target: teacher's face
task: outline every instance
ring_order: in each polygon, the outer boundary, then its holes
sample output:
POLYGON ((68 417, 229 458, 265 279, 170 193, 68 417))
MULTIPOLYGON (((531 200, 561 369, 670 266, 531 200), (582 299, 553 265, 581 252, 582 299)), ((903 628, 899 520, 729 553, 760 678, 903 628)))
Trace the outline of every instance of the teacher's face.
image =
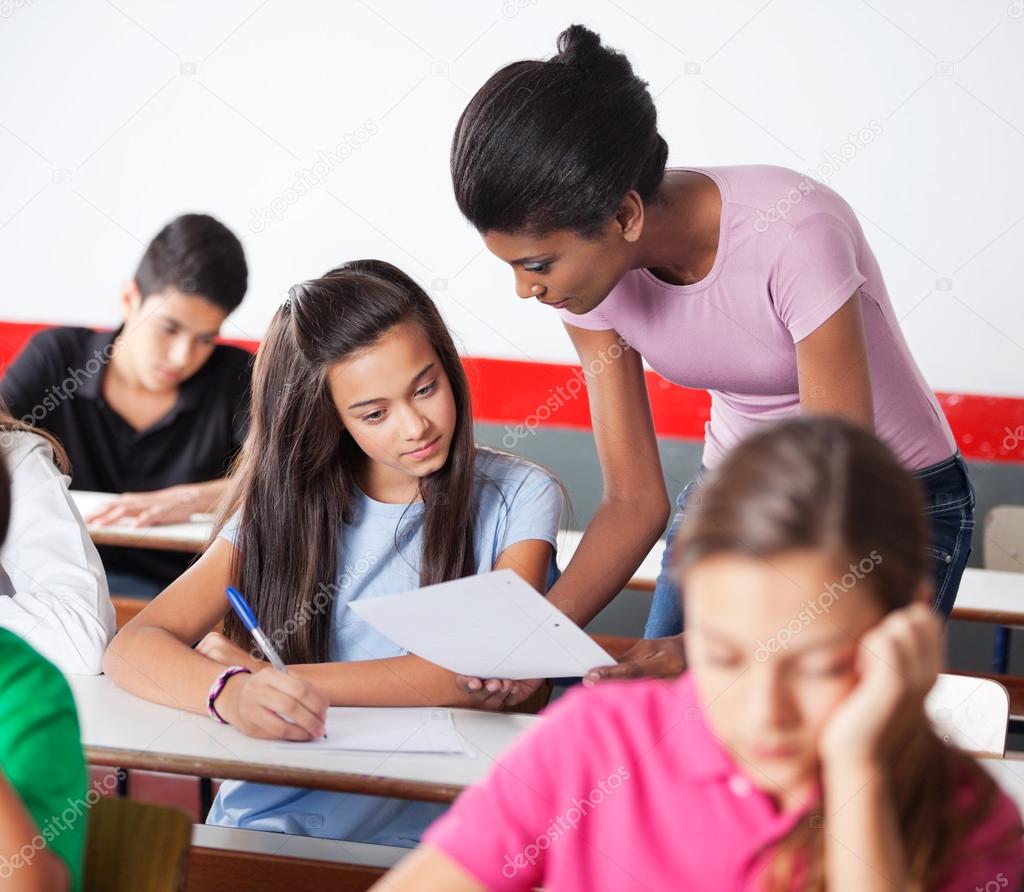
POLYGON ((585 314, 600 304, 631 266, 633 241, 626 237, 618 220, 613 218, 595 238, 584 238, 574 230, 564 229, 541 235, 513 234, 491 230, 483 234, 485 245, 493 254, 510 265, 514 271, 516 293, 520 298, 537 300, 554 308, 564 308, 576 315, 585 314))

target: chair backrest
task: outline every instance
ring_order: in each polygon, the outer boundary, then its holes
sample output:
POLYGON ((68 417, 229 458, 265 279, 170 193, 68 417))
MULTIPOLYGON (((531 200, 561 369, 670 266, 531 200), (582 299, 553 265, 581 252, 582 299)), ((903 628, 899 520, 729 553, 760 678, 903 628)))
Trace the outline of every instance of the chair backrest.
POLYGON ((1024 572, 1024 506, 1016 505, 998 505, 989 510, 984 519, 983 558, 984 568, 989 569, 1016 572, 1024 572))
POLYGON ((944 740, 976 755, 1004 756, 1009 715, 1009 697, 1005 687, 994 680, 949 674, 940 674, 935 685, 927 696, 925 708, 933 727, 944 740))
POLYGON ((111 600, 115 609, 116 621, 116 627, 118 630, 137 615, 149 602, 149 600, 141 598, 118 595, 112 595, 111 600))
POLYGON ((89 810, 84 875, 84 892, 176 892, 183 887, 185 862, 191 839, 192 823, 187 814, 175 809, 104 796, 89 810))

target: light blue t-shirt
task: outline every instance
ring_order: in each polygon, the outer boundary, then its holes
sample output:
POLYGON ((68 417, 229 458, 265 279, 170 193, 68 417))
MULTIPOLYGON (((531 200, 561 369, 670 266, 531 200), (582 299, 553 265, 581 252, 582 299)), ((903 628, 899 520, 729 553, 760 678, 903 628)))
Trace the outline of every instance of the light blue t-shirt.
MULTIPOLYGON (((336 590, 331 617, 330 660, 351 661, 396 657, 406 653, 347 608, 349 602, 419 588, 419 566, 422 543, 422 502, 411 505, 380 503, 359 492, 351 524, 344 525, 338 539, 336 590)), ((448 808, 443 805, 372 796, 230 781, 222 785, 206 823, 413 848, 428 825, 448 808)), ((562 506, 562 490, 548 472, 525 460, 480 447, 476 463, 476 496, 478 503, 475 543, 478 573, 490 571, 504 549, 520 541, 536 539, 555 544, 562 506)), ((238 524, 236 515, 219 534, 236 545, 238 524)), ((549 587, 559 575, 553 555, 548 580, 549 587)))

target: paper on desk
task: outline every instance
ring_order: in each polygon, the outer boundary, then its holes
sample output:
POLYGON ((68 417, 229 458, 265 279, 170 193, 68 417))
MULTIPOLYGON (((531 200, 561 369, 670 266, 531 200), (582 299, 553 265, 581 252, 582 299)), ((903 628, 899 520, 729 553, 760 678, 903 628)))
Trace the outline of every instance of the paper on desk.
POLYGON ((480 678, 528 679, 581 676, 594 667, 616 662, 599 645, 512 570, 503 569, 394 595, 350 602, 348 607, 399 646, 423 658, 457 673, 480 678))
POLYGON ((326 739, 308 742, 279 742, 278 748, 287 749, 297 748, 340 751, 357 751, 418 754, 426 753, 464 754, 465 748, 456 730, 450 710, 443 708, 385 708, 338 707, 329 709, 326 724, 326 739))

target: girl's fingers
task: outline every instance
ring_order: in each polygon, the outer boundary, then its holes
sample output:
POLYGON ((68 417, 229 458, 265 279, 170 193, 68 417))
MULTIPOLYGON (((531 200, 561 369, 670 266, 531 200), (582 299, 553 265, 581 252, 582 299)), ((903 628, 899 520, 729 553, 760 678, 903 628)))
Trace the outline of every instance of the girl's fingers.
POLYGON ((264 736, 270 739, 278 739, 304 742, 313 739, 313 734, 298 724, 285 721, 277 711, 272 708, 261 706, 257 721, 259 729, 263 732, 260 736, 264 736))
POLYGON ((295 727, 303 729, 303 735, 298 739, 312 739, 322 736, 324 728, 324 720, 317 716, 297 700, 277 690, 269 689, 265 696, 261 697, 261 706, 271 710, 287 724, 291 724, 295 727))
MULTIPOLYGON (((329 702, 317 689, 305 682, 293 676, 270 669, 267 680, 270 685, 300 704, 312 715, 322 722, 325 718, 329 702)), ((263 669, 260 674, 268 671, 263 669)))

